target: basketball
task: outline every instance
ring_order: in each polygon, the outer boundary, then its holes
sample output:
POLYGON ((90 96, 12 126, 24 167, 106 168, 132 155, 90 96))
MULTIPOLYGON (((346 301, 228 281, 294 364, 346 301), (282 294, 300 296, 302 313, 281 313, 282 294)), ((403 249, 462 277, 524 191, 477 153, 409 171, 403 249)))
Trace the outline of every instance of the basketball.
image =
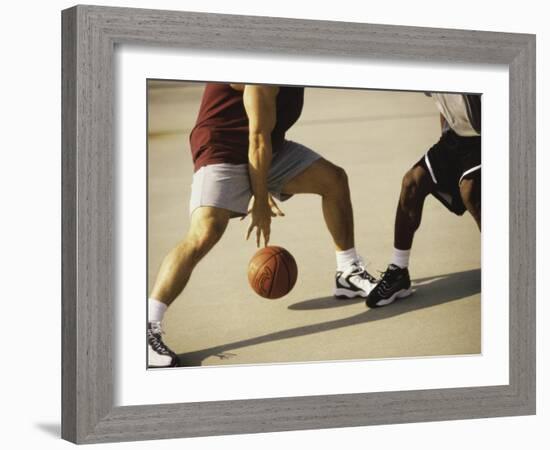
POLYGON ((257 251, 250 261, 248 268, 248 277, 249 283, 253 290, 259 295, 265 298, 274 299, 280 298, 289 293, 295 285, 297 278, 297 267, 295 259, 286 249, 276 246, 268 246, 257 251))

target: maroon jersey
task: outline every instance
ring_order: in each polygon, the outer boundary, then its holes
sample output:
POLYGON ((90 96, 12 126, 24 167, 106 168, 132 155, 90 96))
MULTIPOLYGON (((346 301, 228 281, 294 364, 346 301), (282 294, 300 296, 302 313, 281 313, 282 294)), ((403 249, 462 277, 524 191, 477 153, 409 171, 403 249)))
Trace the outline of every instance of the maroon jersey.
MULTIPOLYGON (((205 88, 196 124, 190 135, 190 143, 193 160, 196 172, 202 166, 221 163, 238 164, 248 164, 249 127, 248 120, 243 101, 243 92, 234 89, 228 84, 208 83, 205 88)), ((295 87, 280 87, 276 100, 276 123, 271 135, 272 143, 272 150, 275 154, 284 141, 285 133, 298 119, 302 110, 304 89, 295 87)))

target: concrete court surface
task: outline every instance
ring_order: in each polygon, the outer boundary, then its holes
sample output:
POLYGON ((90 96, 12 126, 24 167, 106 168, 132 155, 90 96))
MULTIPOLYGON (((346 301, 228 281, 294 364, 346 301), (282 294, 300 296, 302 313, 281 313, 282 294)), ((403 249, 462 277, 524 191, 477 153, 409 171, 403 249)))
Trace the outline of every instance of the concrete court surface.
MULTIPOLYGON (((481 353, 481 309, 480 234, 471 216, 458 217, 448 212, 434 197, 427 198, 422 224, 414 243, 410 269, 416 291, 414 295, 383 308, 368 310, 362 300, 338 301, 332 297, 335 267, 334 250, 322 217, 320 197, 303 194, 279 205, 287 217, 273 219, 271 244, 285 247, 295 256, 299 268, 298 282, 290 294, 278 300, 264 300, 253 292, 247 283, 247 263, 255 251, 255 243, 244 239, 248 221, 233 219, 221 241, 196 269, 186 289, 168 310, 164 322, 166 343, 179 354, 182 365, 220 365, 406 357, 481 353)), ((402 175, 439 138, 439 117, 432 100, 420 93, 308 88, 306 92, 303 115, 286 136, 314 149, 326 158, 345 168, 349 176, 355 217, 356 245, 374 275, 386 268, 392 249, 394 216, 402 175)), ((150 290, 163 257, 186 232, 189 220, 188 207, 192 170, 188 136, 197 114, 203 86, 168 82, 153 82, 149 91, 148 285, 150 290)))

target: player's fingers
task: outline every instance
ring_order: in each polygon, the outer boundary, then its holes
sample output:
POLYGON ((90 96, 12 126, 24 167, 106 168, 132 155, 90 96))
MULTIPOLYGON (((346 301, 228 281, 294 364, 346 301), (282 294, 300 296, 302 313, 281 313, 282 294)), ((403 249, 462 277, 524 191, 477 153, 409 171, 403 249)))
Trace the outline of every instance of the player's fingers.
POLYGON ((273 206, 274 207, 276 215, 279 216, 285 216, 285 215, 282 211, 275 202, 273 206))
POLYGON ((256 241, 258 249, 260 247, 261 231, 260 227, 258 227, 256 233, 256 241))
POLYGON ((248 228, 246 235, 246 240, 248 240, 252 231, 253 227, 254 227, 253 223, 251 223, 248 228))
POLYGON ((271 196, 269 198, 269 204, 272 215, 278 215, 279 211, 280 211, 276 202, 275 202, 271 196))
POLYGON ((262 227, 262 233, 264 237, 264 245, 267 246, 270 238, 270 225, 266 224, 262 227))
POLYGON ((246 214, 247 215, 243 215, 240 220, 242 221, 243 220, 251 213, 252 209, 249 209, 246 214))

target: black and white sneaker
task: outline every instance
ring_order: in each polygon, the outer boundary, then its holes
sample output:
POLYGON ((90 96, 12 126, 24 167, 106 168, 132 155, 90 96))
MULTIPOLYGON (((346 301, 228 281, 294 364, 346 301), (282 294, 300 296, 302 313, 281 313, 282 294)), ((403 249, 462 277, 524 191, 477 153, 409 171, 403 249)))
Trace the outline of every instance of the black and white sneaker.
POLYGON ((378 307, 388 305, 398 298, 402 298, 410 296, 412 294, 411 283, 408 270, 407 268, 402 268, 394 264, 390 264, 385 272, 383 272, 381 279, 373 290, 369 294, 366 301, 366 305, 370 308, 378 307))
POLYGON ((377 282, 377 279, 368 273, 362 261, 359 261, 349 266, 346 270, 336 272, 336 287, 334 292, 334 296, 339 299, 349 299, 357 297, 367 297, 368 295, 375 286, 377 282))
POLYGON ((177 358, 175 353, 166 346, 162 339, 163 332, 161 327, 160 322, 149 322, 147 329, 148 355, 148 367, 151 368, 176 367, 177 363, 177 358))

